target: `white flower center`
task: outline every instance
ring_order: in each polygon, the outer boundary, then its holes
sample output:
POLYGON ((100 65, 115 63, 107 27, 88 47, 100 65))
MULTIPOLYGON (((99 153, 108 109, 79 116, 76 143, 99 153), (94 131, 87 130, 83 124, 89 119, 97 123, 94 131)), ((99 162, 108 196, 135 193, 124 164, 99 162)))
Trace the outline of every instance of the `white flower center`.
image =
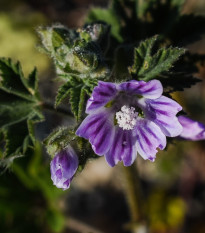
POLYGON ((134 107, 130 107, 130 108, 124 105, 121 109, 122 110, 116 113, 116 117, 117 123, 120 125, 118 126, 124 129, 122 130, 130 130, 134 129, 135 125, 136 125, 138 113, 134 111, 136 110, 135 109, 134 107))

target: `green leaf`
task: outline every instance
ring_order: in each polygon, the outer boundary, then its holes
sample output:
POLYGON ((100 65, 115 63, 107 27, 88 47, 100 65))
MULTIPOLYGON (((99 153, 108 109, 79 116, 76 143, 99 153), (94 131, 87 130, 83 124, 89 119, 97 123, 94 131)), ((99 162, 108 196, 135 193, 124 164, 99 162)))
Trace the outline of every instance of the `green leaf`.
POLYGON ((175 9, 179 12, 181 10, 183 3, 184 5, 185 0, 171 0, 167 1, 153 0, 147 0, 143 1, 139 0, 136 0, 136 13, 139 18, 145 17, 148 12, 149 12, 152 14, 154 10, 152 9, 155 8, 155 10, 163 9, 163 8, 167 10, 167 7, 169 10, 171 14, 171 10, 175 9))
POLYGON ((34 70, 29 74, 28 79, 23 79, 26 80, 25 84, 30 93, 33 95, 37 93, 38 93, 38 83, 37 74, 37 70, 35 67, 34 70))
POLYGON ((149 8, 149 7, 155 3, 156 1, 157 0, 142 1, 138 0, 134 1, 136 2, 136 4, 135 8, 137 17, 140 18, 144 17, 146 12, 149 8))
POLYGON ((75 88, 76 87, 71 88, 70 93, 70 101, 72 112, 73 112, 76 119, 79 120, 80 120, 80 116, 81 117, 84 106, 85 99, 86 95, 86 93, 85 88, 87 87, 81 86, 80 86, 75 88))
POLYGON ((141 43, 138 48, 135 48, 134 55, 134 62, 133 66, 129 68, 130 73, 136 75, 138 79, 148 81, 155 78, 160 74, 166 71, 168 71, 179 58, 181 55, 185 53, 185 49, 177 48, 172 48, 172 47, 165 49, 167 48, 163 48, 159 49, 153 56, 152 53, 153 47, 157 39, 157 37, 156 36, 141 42, 141 43))
POLYGON ((163 86, 164 90, 164 92, 169 93, 171 93, 177 91, 184 91, 185 88, 189 88, 197 83, 203 81, 195 77, 191 74, 182 73, 178 72, 178 73, 173 72, 172 74, 171 72, 163 76, 159 76, 159 78, 158 78, 161 82, 163 86))
POLYGON ((34 128, 33 128, 35 123, 44 120, 39 108, 40 102, 38 95, 37 72, 35 68, 28 77, 24 77, 21 67, 19 62, 14 63, 9 59, 1 58, 0 61, 0 116, 1 114, 0 123, 0 132, 3 136, 4 144, 4 148, 3 155, 0 161, 0 166, 8 166, 12 162, 14 158, 24 155, 26 152, 28 147, 32 147, 35 143, 34 128))
POLYGON ((27 88, 25 84, 27 82, 24 77, 22 72, 20 63, 18 61, 16 64, 12 63, 11 59, 0 58, 0 78, 1 76, 0 88, 6 92, 17 96, 27 100, 34 100, 33 96, 29 93, 27 88))
POLYGON ((67 82, 61 86, 60 87, 57 94, 55 102, 55 107, 57 107, 68 95, 69 97, 70 88, 72 87, 72 83, 71 85, 70 81, 67 82))
POLYGON ((91 95, 93 89, 97 84, 98 81, 95 79, 82 79, 75 77, 70 77, 70 79, 64 84, 59 88, 56 98, 55 104, 56 108, 66 97, 70 97, 71 110, 77 120, 78 121, 79 121, 82 115, 87 99, 86 97, 91 95))

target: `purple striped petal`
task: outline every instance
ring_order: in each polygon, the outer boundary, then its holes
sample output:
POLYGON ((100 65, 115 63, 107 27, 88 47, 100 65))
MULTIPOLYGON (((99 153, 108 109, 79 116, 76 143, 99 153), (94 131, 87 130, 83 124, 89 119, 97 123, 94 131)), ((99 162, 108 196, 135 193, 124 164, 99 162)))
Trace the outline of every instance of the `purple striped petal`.
POLYGON ((146 98, 153 99, 159 98, 162 94, 163 92, 163 88, 161 82, 157 80, 152 80, 148 82, 131 80, 133 81, 125 82, 119 85, 119 90, 122 91, 130 92, 131 94, 135 94, 140 95, 146 98))
POLYGON ((86 113, 91 113, 106 105, 106 104, 114 98, 117 93, 116 85, 112 83, 108 82, 99 81, 97 86, 94 89, 92 95, 89 99, 87 103, 86 109, 86 113))
POLYGON ((205 138, 205 125, 199 122, 191 120, 190 118, 183 116, 179 116, 178 119, 180 123, 183 127, 183 131, 182 132, 179 136, 185 139, 187 139, 195 141, 200 140, 204 140, 205 138))
POLYGON ((123 161, 125 167, 126 166, 130 166, 134 161, 136 157, 137 153, 135 146, 135 139, 132 134, 132 131, 128 130, 123 130, 122 128, 116 127, 114 140, 110 148, 110 149, 105 155, 106 160, 111 167, 115 166, 119 161, 123 161))
POLYGON ((174 137, 179 135, 182 131, 182 127, 178 120, 176 116, 177 113, 182 110, 182 107, 175 101, 167 97, 163 96, 159 98, 154 100, 145 99, 141 99, 138 104, 142 107, 147 118, 151 120, 157 124, 161 129, 163 133, 167 136, 174 137))
POLYGON ((103 108, 102 111, 98 112, 95 114, 91 114, 84 119, 84 120, 79 127, 76 132, 76 135, 83 137, 89 140, 95 153, 99 155, 104 155, 109 149, 113 141, 114 137, 114 131, 115 133, 114 126, 114 114, 103 108))
POLYGON ((148 159, 151 161, 154 161, 156 157, 157 149, 158 148, 162 150, 165 148, 166 144, 166 138, 164 134, 163 134, 161 130, 154 122, 144 119, 140 118, 138 121, 137 127, 135 128, 134 133, 136 137, 137 141, 136 140, 136 145, 138 153, 142 156, 145 160, 148 159))
POLYGON ((70 183, 78 167, 78 158, 76 154, 73 149, 70 146, 65 149, 66 150, 61 151, 55 155, 54 159, 52 160, 50 165, 51 173, 51 178, 54 184, 55 185, 59 188, 61 188, 64 190, 68 189, 70 185, 70 183))

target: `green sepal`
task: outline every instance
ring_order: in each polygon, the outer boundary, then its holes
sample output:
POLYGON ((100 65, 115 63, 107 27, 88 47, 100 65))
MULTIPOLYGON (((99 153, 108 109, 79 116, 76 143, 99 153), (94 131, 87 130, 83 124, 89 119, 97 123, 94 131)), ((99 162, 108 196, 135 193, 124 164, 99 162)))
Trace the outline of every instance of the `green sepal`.
POLYGON ((76 36, 76 35, 73 30, 71 30, 64 26, 60 24, 56 24, 50 27, 41 27, 37 28, 37 31, 41 37, 42 43, 43 48, 48 54, 55 55, 56 50, 60 48, 64 45, 65 45, 70 48, 73 41, 75 40, 76 36))
POLYGON ((86 164, 89 159, 95 159, 99 158, 99 156, 95 154, 91 146, 91 145, 88 140, 85 139, 80 137, 76 137, 75 150, 76 151, 78 155, 79 161, 78 171, 81 172, 84 168, 86 164))
POLYGON ((76 137, 75 132, 69 128, 65 127, 61 127, 56 129, 44 140, 44 143, 46 147, 48 154, 53 158, 57 152, 64 150, 68 145, 72 143, 72 141, 74 141, 76 137))
POLYGON ((93 159, 100 158, 93 151, 89 141, 76 135, 74 130, 69 127, 62 127, 55 129, 44 141, 44 146, 45 144, 48 153, 51 157, 53 159, 56 154, 69 146, 71 146, 77 154, 79 161, 78 171, 81 172, 84 168, 86 164, 89 159, 93 159))

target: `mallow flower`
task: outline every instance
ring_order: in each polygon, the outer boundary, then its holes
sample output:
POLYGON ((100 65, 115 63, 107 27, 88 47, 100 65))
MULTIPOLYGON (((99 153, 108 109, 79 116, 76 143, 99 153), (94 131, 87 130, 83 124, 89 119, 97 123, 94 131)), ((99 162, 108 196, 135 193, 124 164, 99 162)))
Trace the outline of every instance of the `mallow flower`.
POLYGON ((205 125, 202 124, 202 123, 192 120, 189 118, 185 116, 182 115, 178 117, 178 119, 180 123, 183 127, 183 131, 182 132, 179 136, 182 138, 194 141, 200 140, 204 140, 205 138, 205 125))
POLYGON ((182 127, 177 118, 176 114, 183 109, 177 102, 163 95, 163 88, 159 80, 153 80, 148 82, 142 81, 137 81, 133 80, 119 84, 108 82, 99 81, 97 86, 94 89, 91 98, 87 101, 86 112, 88 115, 83 121, 77 130, 76 134, 89 140, 95 153, 99 155, 104 155, 109 165, 112 166, 116 165, 119 161, 123 161, 125 166, 130 166, 134 161, 138 152, 144 159, 148 159, 154 162, 158 148, 162 150, 166 147, 166 136, 173 137, 180 135, 182 131, 182 127))
POLYGON ((51 174, 51 178, 53 182, 53 183, 56 187, 61 188, 64 190, 68 189, 70 185, 70 183, 78 167, 78 157, 75 152, 70 145, 67 148, 57 153, 51 162, 50 166, 51 174))

